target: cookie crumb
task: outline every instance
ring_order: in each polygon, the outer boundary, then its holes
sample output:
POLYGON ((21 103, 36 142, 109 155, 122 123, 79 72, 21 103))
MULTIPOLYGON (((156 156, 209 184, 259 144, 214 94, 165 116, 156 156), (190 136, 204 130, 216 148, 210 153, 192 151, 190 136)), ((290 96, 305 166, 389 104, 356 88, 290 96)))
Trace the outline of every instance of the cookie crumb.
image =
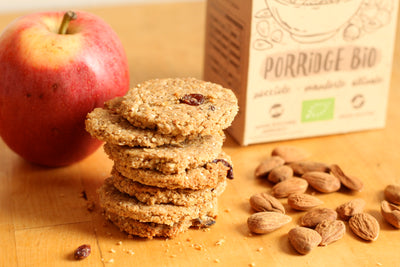
POLYGON ((215 259, 214 262, 216 263, 220 263, 220 260, 219 259, 215 259))
POLYGON ((225 239, 222 239, 218 240, 215 244, 215 245, 220 246, 225 243, 225 239))
POLYGON ((255 267, 256 265, 254 262, 252 263, 251 264, 250 262, 249 267, 255 267))
POLYGON ((133 255, 136 253, 132 250, 127 250, 127 252, 126 250, 127 254, 133 255))
POLYGON ((232 209, 228 208, 224 210, 224 212, 229 213, 231 210, 232 209))
POLYGON ((178 256, 176 254, 172 254, 171 256, 170 254, 170 258, 176 258, 178 256))
POLYGON ((203 248, 200 244, 192 244, 192 247, 195 249, 200 251, 204 249, 203 248))
POLYGON ((114 259, 112 258, 110 259, 105 263, 114 263, 114 259))
POLYGON ((111 253, 115 253, 117 252, 113 249, 110 249, 109 252, 111 253))
POLYGON ((259 247, 257 250, 257 252, 261 252, 263 249, 263 247, 259 247))
POLYGON ((122 241, 119 241, 115 244, 118 245, 122 245, 122 241))

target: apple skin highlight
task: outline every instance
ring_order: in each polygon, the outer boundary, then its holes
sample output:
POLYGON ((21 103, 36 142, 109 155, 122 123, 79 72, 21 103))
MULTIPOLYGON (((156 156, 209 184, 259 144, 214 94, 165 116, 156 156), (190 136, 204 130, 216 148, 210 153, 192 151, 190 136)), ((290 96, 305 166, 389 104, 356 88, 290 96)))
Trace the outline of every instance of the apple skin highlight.
POLYGON ((6 28, 0 37, 0 135, 8 146, 23 158, 31 162, 48 166, 62 166, 71 164, 81 160, 95 151, 102 144, 86 132, 84 123, 87 113, 112 98, 124 95, 129 88, 129 74, 127 58, 123 47, 117 35, 108 24, 96 16, 86 12, 77 12, 77 19, 70 22, 67 34, 59 35, 57 31, 62 19, 64 12, 48 12, 28 15, 15 20, 6 28))

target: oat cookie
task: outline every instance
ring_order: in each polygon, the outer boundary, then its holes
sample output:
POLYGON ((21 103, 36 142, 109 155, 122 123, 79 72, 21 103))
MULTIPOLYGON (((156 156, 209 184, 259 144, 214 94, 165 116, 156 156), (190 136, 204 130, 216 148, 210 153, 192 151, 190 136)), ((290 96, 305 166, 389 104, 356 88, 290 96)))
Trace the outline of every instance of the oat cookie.
POLYGON ((182 221, 195 220, 205 217, 216 217, 218 212, 217 202, 217 198, 213 199, 212 201, 197 205, 187 207, 183 206, 178 206, 167 204, 163 204, 147 205, 128 195, 120 192, 113 186, 111 178, 107 178, 102 186, 98 190, 100 206, 107 212, 111 212, 123 217, 127 217, 142 222, 150 222, 160 224, 164 224, 172 226, 177 223, 182 221))
POLYGON ((189 136, 184 136, 180 135, 178 136, 164 135, 152 130, 143 129, 135 127, 120 115, 116 111, 120 105, 123 97, 117 97, 106 102, 103 108, 96 108, 88 114, 85 122, 87 131, 94 137, 100 140, 117 145, 121 145, 147 147, 152 147, 161 146, 167 144, 172 144, 177 145, 183 142, 187 139, 199 138, 197 135, 189 136))
POLYGON ((118 190, 131 196, 148 205, 161 204, 170 204, 180 206, 186 206, 202 204, 210 201, 222 194, 226 187, 226 180, 222 181, 214 188, 208 188, 199 190, 187 189, 169 189, 144 185, 119 175, 117 175, 112 177, 113 184, 118 190))
POLYGON ((199 139, 187 141, 179 146, 167 145, 154 148, 143 148, 123 146, 113 145, 107 142, 104 146, 104 149, 107 155, 114 161, 122 162, 132 168, 136 168, 153 169, 167 174, 176 173, 181 173, 188 169, 199 167, 217 158, 221 151, 224 138, 223 136, 218 135, 216 136, 205 136, 199 139))
POLYGON ((108 219, 122 231, 132 235, 143 237, 151 239, 154 237, 159 237, 174 238, 179 234, 186 231, 191 227, 197 227, 201 228, 208 227, 215 223, 216 217, 206 217, 199 220, 198 219, 181 221, 171 225, 152 223, 141 222, 127 217, 120 216, 116 214, 109 212, 105 212, 106 219, 108 219))
POLYGON ((218 159, 222 159, 231 165, 230 167, 226 166, 223 162, 214 160, 200 167, 194 168, 181 173, 173 174, 165 174, 158 171, 146 169, 138 169, 128 166, 122 162, 115 161, 112 172, 112 176, 122 176, 145 185, 159 187, 169 189, 192 189, 197 190, 216 187, 218 183, 222 182, 227 178, 228 172, 232 169, 232 163, 230 157, 224 153, 221 153, 218 157, 218 159))
POLYGON ((123 116, 135 127, 152 129, 162 134, 177 136, 183 135, 183 136, 199 134, 204 135, 214 134, 230 126, 238 111, 238 106, 237 99, 232 91, 214 83, 199 80, 192 78, 171 78, 169 79, 156 79, 147 81, 129 90, 127 94, 124 96, 118 111, 123 116))

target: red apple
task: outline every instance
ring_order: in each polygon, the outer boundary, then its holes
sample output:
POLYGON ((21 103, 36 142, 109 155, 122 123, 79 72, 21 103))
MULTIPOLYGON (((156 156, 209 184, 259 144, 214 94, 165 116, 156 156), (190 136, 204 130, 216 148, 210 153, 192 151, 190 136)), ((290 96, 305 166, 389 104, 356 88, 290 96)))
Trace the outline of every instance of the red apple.
MULTIPOLYGON (((76 18, 65 16, 63 12, 48 12, 27 15, 17 19, 7 26, 0 37, 0 136, 11 149, 28 161, 47 166, 65 166, 81 160, 95 151, 102 144, 85 131, 84 121, 87 114, 96 107, 103 105, 104 101, 125 94, 129 87, 129 74, 126 54, 117 35, 108 24, 95 15, 85 12, 76 12, 76 18)), ((71 17, 74 13, 67 12, 71 17)))

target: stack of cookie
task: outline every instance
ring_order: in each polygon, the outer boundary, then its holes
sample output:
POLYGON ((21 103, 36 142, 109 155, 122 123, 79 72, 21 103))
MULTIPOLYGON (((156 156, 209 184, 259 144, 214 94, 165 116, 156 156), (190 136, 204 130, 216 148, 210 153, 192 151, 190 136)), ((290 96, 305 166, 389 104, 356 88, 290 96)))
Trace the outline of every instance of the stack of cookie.
POLYGON ((100 203, 107 218, 124 231, 130 234, 150 238, 157 236, 164 237, 173 237, 191 227, 207 227, 215 223, 218 211, 217 198, 224 190, 226 185, 226 178, 233 178, 231 159, 221 150, 225 137, 222 131, 231 124, 238 110, 237 100, 232 91, 215 84, 191 78, 186 79, 158 79, 145 82, 134 87, 123 97, 116 98, 106 102, 104 108, 96 108, 87 116, 86 129, 91 135, 106 142, 103 149, 114 163, 110 178, 106 179, 104 185, 98 190, 100 203))

